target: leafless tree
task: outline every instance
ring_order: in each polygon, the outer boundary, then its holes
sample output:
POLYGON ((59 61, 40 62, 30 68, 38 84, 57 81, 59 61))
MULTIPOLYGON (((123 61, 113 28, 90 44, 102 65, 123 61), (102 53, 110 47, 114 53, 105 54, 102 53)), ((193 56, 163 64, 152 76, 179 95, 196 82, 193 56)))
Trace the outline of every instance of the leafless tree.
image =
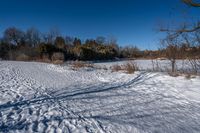
MULTIPOLYGON (((199 44, 200 40, 199 33, 198 33, 200 30, 200 22, 198 21, 191 27, 190 27, 184 24, 180 28, 176 29, 162 28, 161 27, 160 31, 164 32, 168 33, 167 34, 166 38, 162 40, 162 43, 166 49, 165 50, 167 58, 171 61, 172 68, 172 72, 175 72, 175 67, 176 59, 185 53, 181 49, 181 48, 184 49, 184 46, 187 46, 188 50, 190 50, 190 47, 196 45, 194 44, 199 44), (180 39, 181 37, 181 41, 180 39)), ((194 7, 199 8, 200 6, 200 2, 196 2, 193 0, 181 0, 182 2, 191 7, 194 7)), ((196 63, 198 63, 195 57, 191 57, 195 60, 191 60, 191 58, 190 57, 190 62, 195 68, 199 65, 196 63)))
POLYGON ((189 65, 191 66, 193 74, 198 74, 198 73, 200 69, 200 59, 198 58, 191 58, 193 59, 189 59, 189 65))
POLYGON ((107 39, 107 44, 112 47, 115 51, 117 51, 118 54, 119 52, 119 48, 117 43, 117 39, 113 36, 109 36, 107 39))
POLYGON ((179 36, 173 37, 175 36, 172 36, 169 32, 166 37, 166 38, 161 41, 162 46, 165 50, 163 51, 165 51, 165 55, 167 58, 171 63, 171 71, 173 74, 176 70, 175 66, 176 64, 177 59, 180 58, 181 53, 180 52, 181 42, 179 36))
POLYGON ((43 37, 44 42, 51 44, 54 44, 54 42, 57 36, 60 36, 60 33, 58 29, 57 28, 54 28, 50 29, 48 33, 42 35, 43 37))
POLYGON ((29 45, 35 47, 38 43, 39 45, 41 38, 40 40, 41 37, 40 32, 35 28, 31 28, 27 30, 26 35, 26 40, 29 45))
POLYGON ((106 38, 102 36, 98 36, 97 38, 96 36, 96 40, 97 44, 105 44, 106 42, 106 38))
POLYGON ((21 41, 23 40, 25 36, 24 32, 14 27, 10 27, 12 28, 7 28, 4 32, 4 37, 3 37, 5 41, 6 42, 11 45, 20 45, 21 41))
POLYGON ((3 38, 4 42, 8 44, 8 57, 9 59, 13 59, 14 58, 13 51, 12 52, 11 48, 13 45, 18 46, 24 43, 25 36, 24 32, 14 27, 10 27, 12 28, 8 28, 4 31, 4 35, 3 38))
POLYGON ((67 46, 72 46, 73 44, 74 38, 69 36, 66 36, 65 38, 65 42, 67 46))

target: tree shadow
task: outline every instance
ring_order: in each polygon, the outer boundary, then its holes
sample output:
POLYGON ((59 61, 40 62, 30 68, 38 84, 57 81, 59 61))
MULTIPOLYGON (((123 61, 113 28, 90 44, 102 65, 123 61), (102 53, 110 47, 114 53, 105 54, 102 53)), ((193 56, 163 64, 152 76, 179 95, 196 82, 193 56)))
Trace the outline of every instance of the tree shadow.
MULTIPOLYGON (((32 99, 24 100, 17 102, 9 102, 5 104, 0 105, 0 111, 4 111, 8 110, 12 108, 30 108, 30 107, 35 105, 40 106, 42 106, 46 104, 54 104, 58 103, 61 107, 62 105, 59 103, 62 101, 79 100, 84 100, 103 99, 107 99, 108 97, 112 99, 112 97, 116 98, 117 97, 129 97, 133 96, 134 92, 136 94, 139 92, 132 90, 132 94, 123 94, 117 93, 117 90, 121 90, 125 88, 136 87, 134 86, 140 85, 145 83, 145 81, 150 79, 155 76, 157 76, 146 72, 142 72, 129 81, 125 83, 119 84, 107 84, 99 85, 87 86, 83 88, 81 86, 79 90, 68 92, 64 92, 60 94, 57 94, 56 91, 51 91, 32 99), (105 95, 100 95, 103 94, 105 95)), ((20 122, 15 122, 11 124, 6 123, 2 122, 0 125, 0 131, 4 132, 8 131, 21 130, 31 125, 25 121, 18 121, 20 122)), ((117 116, 112 116, 108 117, 101 115, 103 116, 92 116, 88 117, 83 115, 81 119, 85 118, 90 119, 101 119, 108 120, 119 123, 126 123, 125 121, 119 121, 117 120, 117 116)), ((63 116, 60 118, 56 118, 61 120, 64 119, 80 119, 79 114, 83 113, 83 111, 79 112, 75 112, 73 113, 79 117, 76 118, 63 116)), ((107 105, 103 105, 99 108, 105 108, 102 106, 110 106, 109 103, 107 105)), ((63 88, 59 90, 65 90, 71 88, 63 88)), ((134 122, 130 122, 130 123, 127 122, 127 124, 134 124, 134 122)), ((116 105, 120 103, 121 102, 115 102, 116 105)), ((88 112, 91 110, 86 110, 84 111, 88 112)), ((129 105, 125 104, 124 105, 125 107, 129 105)), ((120 114, 125 116, 127 116, 124 114, 120 114)), ((33 128, 33 130, 35 130, 36 131, 37 130, 33 128)), ((109 109, 112 111, 112 108, 109 109)), ((48 90, 52 90, 54 89, 50 89, 48 90)), ((120 110, 120 106, 118 109, 120 110)), ((0 118, 2 117, 0 114, 0 118)), ((47 120, 45 121, 49 121, 51 120, 47 120)), ((65 107, 62 108, 65 109, 65 107)))
MULTIPOLYGON (((95 94, 103 92, 112 91, 122 89, 128 87, 133 87, 140 84, 144 83, 147 80, 153 77, 153 76, 146 72, 141 72, 140 74, 131 80, 129 82, 118 85, 115 85, 111 86, 106 84, 99 86, 91 86, 87 88, 80 89, 79 91, 71 93, 62 93, 62 95, 51 95, 57 92, 55 91, 48 92, 49 95, 47 95, 45 94, 35 98, 21 101, 12 103, 10 102, 0 105, 0 110, 2 110, 13 107, 20 106, 24 106, 24 105, 28 106, 32 105, 36 103, 41 103, 48 102, 52 100, 60 100, 64 99, 68 100, 73 99, 73 97, 81 96, 84 95, 84 96, 90 94, 95 94)), ((70 88, 63 88, 59 90, 63 90, 68 89, 70 88)), ((47 88, 46 90, 48 90, 47 88)))

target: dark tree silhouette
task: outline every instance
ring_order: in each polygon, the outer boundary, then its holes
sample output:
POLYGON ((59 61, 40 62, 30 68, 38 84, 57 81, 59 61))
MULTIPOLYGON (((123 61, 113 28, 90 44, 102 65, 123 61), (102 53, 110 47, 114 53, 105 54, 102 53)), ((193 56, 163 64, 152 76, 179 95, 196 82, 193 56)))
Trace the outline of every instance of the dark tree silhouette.
POLYGON ((61 50, 62 49, 64 49, 65 43, 65 41, 63 37, 59 36, 57 38, 56 36, 55 43, 56 47, 61 50))

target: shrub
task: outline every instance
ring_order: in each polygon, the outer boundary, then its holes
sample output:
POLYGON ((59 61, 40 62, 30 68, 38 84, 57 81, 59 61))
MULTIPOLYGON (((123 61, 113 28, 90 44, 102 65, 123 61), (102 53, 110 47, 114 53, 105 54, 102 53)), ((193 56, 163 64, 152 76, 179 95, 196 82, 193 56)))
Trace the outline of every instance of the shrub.
POLYGON ((41 59, 36 59, 36 62, 42 62, 47 63, 51 63, 51 62, 48 58, 45 58, 41 59))
POLYGON ((94 68, 94 65, 90 63, 86 63, 81 61, 76 61, 72 63, 72 67, 73 69, 77 69, 81 68, 86 67, 94 68))
POLYGON ((114 64, 111 68, 112 72, 115 72, 123 70, 122 66, 117 64, 115 66, 114 64))
POLYGON ((16 58, 17 61, 29 61, 30 59, 31 58, 27 55, 23 54, 19 54, 16 58))
POLYGON ((85 64, 83 62, 79 61, 74 61, 76 62, 72 63, 72 67, 78 69, 76 68, 81 68, 85 66, 85 64))
POLYGON ((90 48, 84 47, 82 45, 81 49, 80 58, 82 60, 94 60, 96 57, 97 53, 95 53, 95 51, 90 48))
POLYGON ((128 63, 124 65, 115 65, 111 67, 112 72, 123 71, 129 74, 131 74, 140 69, 138 67, 135 63, 128 63))
POLYGON ((59 65, 60 65, 64 63, 64 62, 60 60, 56 60, 51 62, 54 64, 59 65))
POLYGON ((64 61, 64 54, 60 52, 55 52, 57 53, 53 53, 52 57, 52 61, 64 61))
POLYGON ((176 77, 180 76, 180 73, 176 72, 172 72, 170 71, 168 72, 169 76, 176 77))
POLYGON ((124 68, 128 74, 131 74, 138 70, 139 70, 137 65, 134 63, 127 63, 125 66, 124 64, 124 68))

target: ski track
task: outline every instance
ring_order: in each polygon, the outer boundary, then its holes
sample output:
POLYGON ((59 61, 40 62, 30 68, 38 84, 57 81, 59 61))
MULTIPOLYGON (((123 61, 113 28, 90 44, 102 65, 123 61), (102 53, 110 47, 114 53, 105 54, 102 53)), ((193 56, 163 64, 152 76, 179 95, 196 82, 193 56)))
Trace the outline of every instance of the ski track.
POLYGON ((58 132, 69 133, 73 132, 82 133, 86 132, 95 133, 110 133, 114 132, 118 133, 125 132, 143 133, 144 132, 153 133, 160 132, 173 133, 180 132, 185 133, 192 132, 200 133, 200 78, 196 78, 188 80, 183 77, 171 77, 160 73, 138 72, 134 74, 126 74, 118 72, 113 72, 102 70, 96 70, 82 69, 78 71, 71 70, 69 66, 59 66, 42 63, 28 62, 0 61, 0 132, 58 132))

